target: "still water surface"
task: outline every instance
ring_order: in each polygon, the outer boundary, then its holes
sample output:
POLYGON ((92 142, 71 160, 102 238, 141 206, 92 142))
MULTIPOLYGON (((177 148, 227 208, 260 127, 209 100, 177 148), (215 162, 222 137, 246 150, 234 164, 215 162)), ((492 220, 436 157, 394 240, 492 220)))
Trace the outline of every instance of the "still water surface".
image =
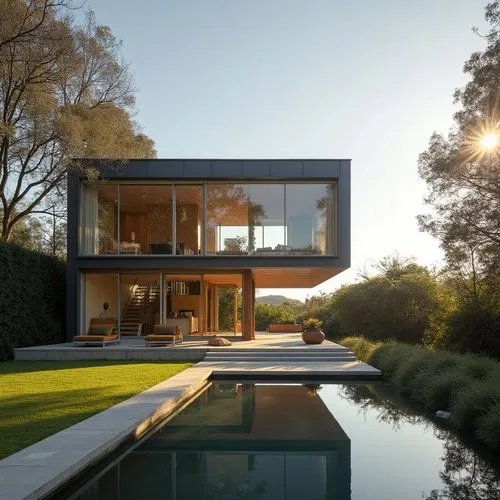
POLYGON ((90 479, 84 488, 66 497, 75 500, 196 500, 413 500, 500 500, 499 460, 467 446, 459 439, 399 402, 383 384, 363 385, 279 385, 214 383, 177 416, 106 471, 90 479))

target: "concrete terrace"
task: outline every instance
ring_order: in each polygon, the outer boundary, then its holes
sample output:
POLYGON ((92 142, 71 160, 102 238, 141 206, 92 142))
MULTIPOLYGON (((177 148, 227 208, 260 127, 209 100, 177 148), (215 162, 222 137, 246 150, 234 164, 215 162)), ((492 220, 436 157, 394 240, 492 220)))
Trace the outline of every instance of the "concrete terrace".
POLYGON ((357 361, 355 355, 345 347, 326 340, 321 345, 306 345, 302 342, 300 334, 269 334, 257 331, 255 340, 251 341, 232 340, 232 346, 217 347, 209 346, 207 338, 193 338, 175 346, 146 347, 141 337, 123 337, 120 343, 104 347, 84 346, 75 346, 70 343, 15 349, 15 360, 59 360, 63 361, 92 359, 107 360, 184 360, 201 361, 202 365, 211 371, 212 376, 235 377, 296 377, 357 378, 379 378, 380 372, 367 364, 357 361))

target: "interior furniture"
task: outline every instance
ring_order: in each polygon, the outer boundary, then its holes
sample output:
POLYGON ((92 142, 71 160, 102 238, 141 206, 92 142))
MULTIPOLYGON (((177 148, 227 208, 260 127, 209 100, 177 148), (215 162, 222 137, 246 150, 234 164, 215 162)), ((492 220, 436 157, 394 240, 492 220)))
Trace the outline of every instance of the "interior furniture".
POLYGON ((89 328, 87 333, 73 337, 73 345, 96 345, 104 347, 109 344, 118 343, 119 339, 118 335, 114 332, 115 324, 115 318, 91 318, 89 328))
POLYGON ((172 254, 172 244, 170 243, 152 243, 149 245, 150 249, 150 253, 153 254, 172 254))
POLYGON ((120 245, 120 253, 125 254, 136 254, 141 253, 141 247, 140 243, 134 242, 127 242, 123 241, 120 245))
POLYGON ((115 238, 109 238, 105 240, 104 251, 107 254, 141 254, 141 244, 137 242, 130 242, 122 241, 120 244, 115 238))
POLYGON ((193 333, 198 331, 198 317, 190 317, 168 318, 164 320, 164 325, 178 325, 183 335, 189 335, 193 333))
POLYGON ((161 325, 157 324, 154 326, 154 330, 153 334, 145 336, 145 340, 146 346, 165 345, 169 345, 171 344, 174 348, 176 343, 181 343, 183 340, 183 335, 178 325, 173 324, 167 325, 161 325))

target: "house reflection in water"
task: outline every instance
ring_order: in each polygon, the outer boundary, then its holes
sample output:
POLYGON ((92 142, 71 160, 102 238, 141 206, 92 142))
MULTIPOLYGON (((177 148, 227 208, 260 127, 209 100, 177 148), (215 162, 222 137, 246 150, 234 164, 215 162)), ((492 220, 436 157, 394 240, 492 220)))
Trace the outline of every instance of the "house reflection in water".
POLYGON ((275 500, 350 500, 350 440, 313 388, 300 385, 280 385, 222 384, 214 383, 186 409, 91 485, 86 492, 75 498, 138 499, 275 500))

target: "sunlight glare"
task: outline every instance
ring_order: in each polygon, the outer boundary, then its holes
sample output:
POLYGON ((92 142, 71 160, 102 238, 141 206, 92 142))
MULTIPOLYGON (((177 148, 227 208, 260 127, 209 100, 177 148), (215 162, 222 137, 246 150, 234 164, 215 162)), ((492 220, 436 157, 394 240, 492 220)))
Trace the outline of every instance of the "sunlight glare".
POLYGON ((494 133, 487 133, 481 138, 480 143, 481 147, 486 150, 491 150, 497 146, 498 142, 498 135, 494 133))

